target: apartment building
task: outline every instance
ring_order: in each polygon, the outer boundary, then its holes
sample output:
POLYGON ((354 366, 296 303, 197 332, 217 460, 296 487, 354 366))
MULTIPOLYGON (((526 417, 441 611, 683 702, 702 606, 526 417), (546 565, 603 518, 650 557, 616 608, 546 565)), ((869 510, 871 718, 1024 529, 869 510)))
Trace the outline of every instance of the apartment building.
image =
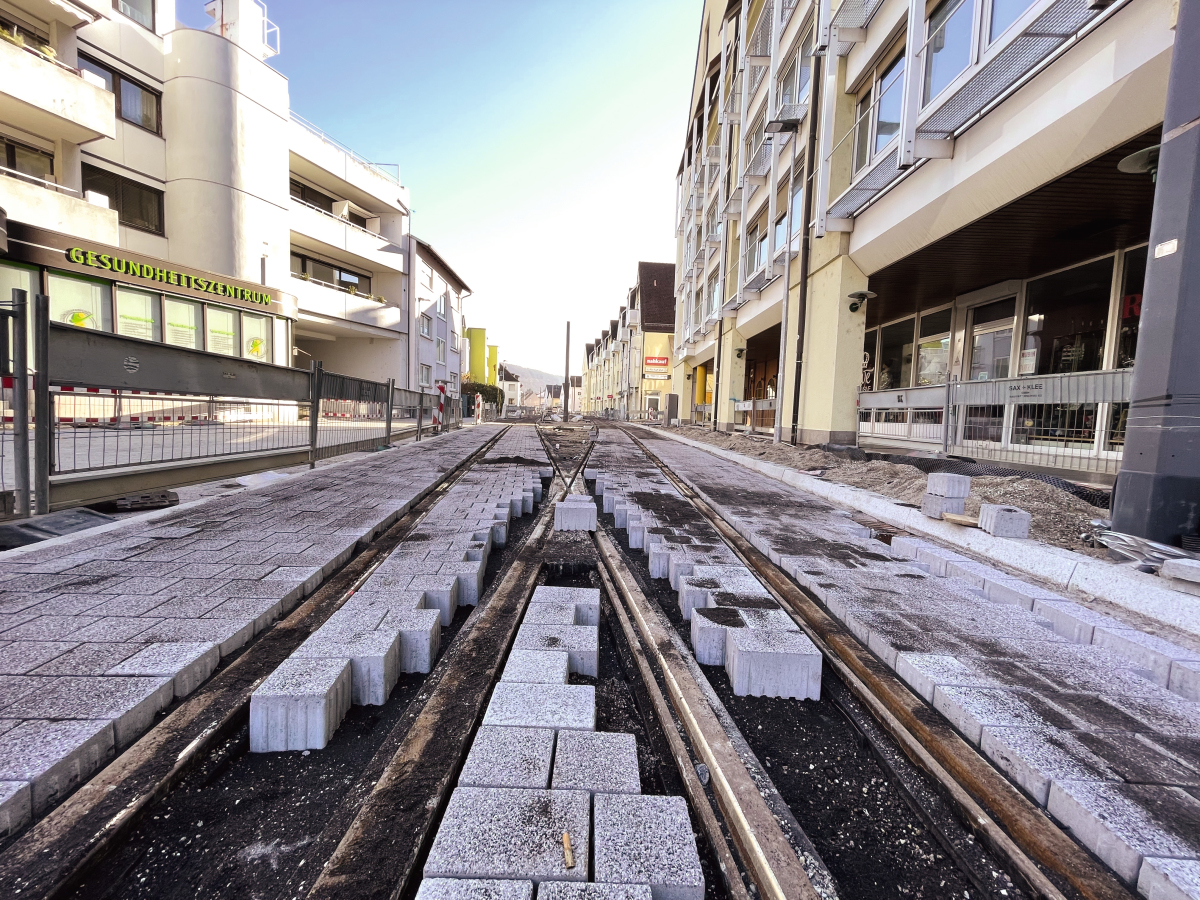
POLYGON ((683 418, 722 429, 753 429, 793 441, 939 451, 1108 482, 1120 466, 1154 193, 1153 150, 1160 141, 1176 6, 1169 0, 872 0, 839 3, 769 0, 728 4, 711 0, 704 5, 689 120, 678 178, 676 360, 673 375, 683 418))
POLYGON ((610 329, 601 333, 600 339, 585 346, 584 368, 580 388, 580 408, 589 413, 611 410, 611 414, 624 419, 645 417, 647 413, 666 409, 666 395, 670 393, 676 321, 675 305, 675 264, 639 262, 636 284, 628 291, 625 306, 620 307, 618 319, 610 321, 610 329))
POLYGON ((258 0, 213 0, 204 6, 214 22, 206 31, 177 25, 173 0, 3 0, 0 9, 0 203, 8 221, 8 249, 0 259, 0 289, 6 297, 13 286, 47 292, 54 320, 182 346, 306 368, 317 359, 329 370, 415 388, 427 366, 429 389, 442 382, 456 394, 460 376, 461 299, 467 288, 436 253, 409 234, 409 195, 396 166, 372 163, 292 113, 287 80, 266 62, 280 51, 279 34, 258 0), (418 332, 425 311, 432 317, 428 336, 418 332))

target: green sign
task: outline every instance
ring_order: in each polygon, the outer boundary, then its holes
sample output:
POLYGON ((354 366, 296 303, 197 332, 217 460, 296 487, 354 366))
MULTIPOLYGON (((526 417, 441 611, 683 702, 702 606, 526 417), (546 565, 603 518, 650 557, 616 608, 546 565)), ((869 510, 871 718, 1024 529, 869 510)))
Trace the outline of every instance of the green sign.
POLYGON ((215 295, 270 306, 271 296, 264 292, 251 290, 213 280, 204 279, 165 269, 79 248, 71 248, 67 250, 68 259, 75 264, 92 267, 133 278, 173 285, 215 295))

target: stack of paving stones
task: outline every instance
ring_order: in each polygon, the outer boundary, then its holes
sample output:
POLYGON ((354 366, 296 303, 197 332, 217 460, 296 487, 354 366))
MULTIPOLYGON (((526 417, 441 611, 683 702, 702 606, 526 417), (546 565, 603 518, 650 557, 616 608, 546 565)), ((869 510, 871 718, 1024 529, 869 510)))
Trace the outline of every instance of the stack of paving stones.
POLYGON ((704 882, 686 803, 682 797, 643 796, 634 735, 595 731, 595 687, 569 683, 569 674, 597 677, 599 590, 540 586, 535 591, 430 850, 417 900, 530 900, 535 892, 539 900, 702 900, 704 882))
POLYGON ((1200 898, 1200 703, 1195 702, 1200 653, 1135 628, 1048 589, 922 539, 895 536, 889 546, 871 538, 870 531, 816 497, 784 484, 767 483, 754 471, 670 440, 655 441, 654 451, 746 537, 820 601, 920 696, 929 702, 1008 777, 1144 896, 1200 898))
POLYGON ((735 695, 804 699, 820 698, 821 656, 817 648, 692 506, 678 492, 622 431, 605 430, 593 448, 584 479, 595 481, 594 493, 603 497, 603 510, 614 515, 616 528, 626 528, 630 547, 648 553, 651 578, 667 578, 677 591, 682 616, 691 623, 691 642, 697 663, 725 667, 735 695))
POLYGON ((9 833, 40 816, 143 733, 161 710, 205 681, 222 658, 238 650, 312 591, 362 544, 386 528, 496 432, 491 427, 459 431, 274 482, 262 488, 231 493, 149 518, 134 518, 102 533, 86 532, 0 555, 0 834, 9 833))
POLYGON ((409 535, 337 611, 253 692, 250 711, 251 752, 323 749, 352 705, 383 705, 403 673, 429 673, 437 659, 442 628, 450 625, 459 606, 477 606, 484 589, 484 575, 491 548, 505 546, 512 519, 531 513, 542 497, 542 477, 552 470, 533 428, 511 428, 482 460, 456 482, 409 535))
POLYGON ((941 519, 945 513, 960 515, 964 513, 966 499, 970 491, 970 478, 966 476, 943 472, 928 475, 926 492, 923 496, 921 508, 922 513, 930 518, 941 519))

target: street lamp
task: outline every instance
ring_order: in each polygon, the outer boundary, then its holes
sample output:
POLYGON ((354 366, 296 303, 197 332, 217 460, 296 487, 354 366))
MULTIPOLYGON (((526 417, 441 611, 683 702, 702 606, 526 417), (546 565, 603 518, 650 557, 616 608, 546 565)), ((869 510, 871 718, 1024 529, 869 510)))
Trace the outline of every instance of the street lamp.
POLYGON ((781 443, 783 406, 782 398, 784 365, 788 327, 788 320, 790 293, 790 273, 792 230, 791 211, 795 179, 796 145, 798 138, 800 119, 782 118, 769 121, 765 126, 765 132, 769 134, 778 134, 783 133, 797 135, 791 142, 791 161, 789 169, 789 187, 787 197, 787 220, 785 226, 785 245, 786 249, 784 294, 781 315, 781 328, 777 377, 775 420, 773 432, 773 443, 781 443))

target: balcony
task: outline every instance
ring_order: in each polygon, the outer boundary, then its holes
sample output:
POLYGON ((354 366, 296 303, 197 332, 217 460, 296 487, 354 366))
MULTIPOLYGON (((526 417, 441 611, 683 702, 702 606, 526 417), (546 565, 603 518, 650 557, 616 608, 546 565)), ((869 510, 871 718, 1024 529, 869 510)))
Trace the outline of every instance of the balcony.
POLYGON ((312 180, 316 185, 328 184, 335 193, 367 209, 375 208, 381 201, 397 212, 408 212, 407 189, 401 185, 398 165, 371 162, 331 137, 293 112, 290 120, 288 137, 292 172, 312 180))
POLYGON ((119 245, 118 212, 87 202, 71 189, 23 175, 0 172, 0 208, 4 208, 12 220, 112 246, 119 245))
POLYGON ((7 39, 0 39, 0 121, 48 140, 63 140, 78 144, 104 137, 113 138, 116 132, 115 99, 113 94, 83 79, 78 71, 52 59, 30 46, 20 46, 7 39))
POLYGON ((318 244, 333 248, 351 256, 360 267, 365 267, 377 272, 384 270, 400 273, 405 271, 405 256, 400 248, 392 244, 385 238, 347 220, 293 197, 289 214, 289 225, 292 232, 318 244))
POLYGON ((396 306, 387 305, 381 296, 354 293, 341 287, 316 280, 293 275, 290 284, 290 291, 296 295, 300 310, 335 319, 394 330, 403 330, 401 310, 396 306))

